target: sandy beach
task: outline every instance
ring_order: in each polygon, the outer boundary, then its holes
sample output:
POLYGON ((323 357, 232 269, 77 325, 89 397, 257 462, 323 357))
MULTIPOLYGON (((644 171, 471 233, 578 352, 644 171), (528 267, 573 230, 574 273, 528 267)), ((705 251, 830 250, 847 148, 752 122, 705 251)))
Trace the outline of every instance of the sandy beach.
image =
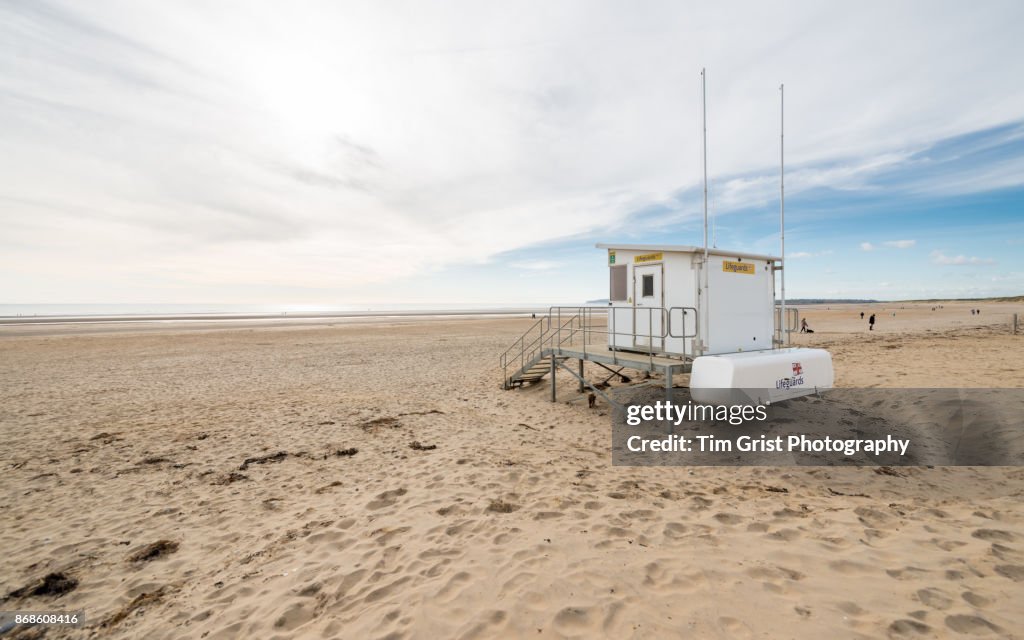
MULTIPOLYGON (((635 468, 611 466, 608 406, 590 408, 567 375, 560 378, 559 403, 549 403, 546 383, 503 392, 497 356, 532 322, 529 318, 459 318, 261 325, 29 325, 0 328, 4 383, 0 389, 1 468, 0 609, 84 611, 83 630, 47 630, 43 637, 138 638, 811 637, 1024 637, 1024 468, 1008 468, 635 468)), ((946 303, 809 306, 804 313, 815 334, 795 336, 794 343, 830 349, 839 387, 1024 387, 1024 335, 1011 335, 1008 315, 1024 312, 1020 303, 946 303), (878 322, 870 333, 859 312, 876 313, 878 322)))

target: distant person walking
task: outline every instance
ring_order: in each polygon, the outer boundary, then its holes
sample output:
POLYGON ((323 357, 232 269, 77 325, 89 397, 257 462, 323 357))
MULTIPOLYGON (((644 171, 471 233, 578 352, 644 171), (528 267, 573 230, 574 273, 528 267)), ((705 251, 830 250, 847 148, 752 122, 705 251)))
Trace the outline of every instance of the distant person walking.
POLYGON ((863 321, 864 317, 864 312, 860 312, 860 317, 863 321))
POLYGON ((869 330, 873 330, 873 327, 875 323, 876 318, 874 313, 872 313, 868 320, 869 324, 869 330))
POLYGON ((801 321, 800 333, 807 333, 808 331, 808 326, 806 318, 802 318, 801 321))

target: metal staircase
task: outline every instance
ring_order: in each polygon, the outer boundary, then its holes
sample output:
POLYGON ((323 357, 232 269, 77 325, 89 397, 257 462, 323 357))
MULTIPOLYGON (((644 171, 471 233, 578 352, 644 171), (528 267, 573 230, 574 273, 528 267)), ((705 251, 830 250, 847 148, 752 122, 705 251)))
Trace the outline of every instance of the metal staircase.
POLYGON ((584 330, 584 324, 580 313, 564 318, 549 313, 535 323, 500 356, 500 364, 504 373, 503 388, 509 389, 541 380, 556 366, 570 358, 553 354, 555 349, 573 341, 577 333, 584 330))
POLYGON ((512 388, 528 383, 537 382, 546 376, 551 371, 551 358, 555 357, 556 365, 569 359, 568 357, 562 356, 562 357, 548 355, 537 358, 527 368, 518 370, 511 375, 506 385, 506 388, 512 388))
MULTIPOLYGON (((692 307, 673 307, 615 308, 606 306, 550 307, 547 315, 536 320, 500 357, 504 389, 510 389, 539 381, 560 367, 580 380, 581 385, 590 385, 583 378, 583 360, 590 361, 604 368, 626 366, 640 371, 663 372, 670 378, 672 373, 688 372, 690 364, 699 353, 687 351, 666 354, 658 344, 669 338, 688 340, 698 337, 699 311, 692 307), (647 312, 646 333, 616 330, 616 311, 633 314, 647 312), (578 374, 564 364, 569 359, 581 360, 578 374), (660 327, 656 332, 653 328, 656 323, 660 327), (609 347, 609 341, 618 346, 609 347)), ((787 346, 799 323, 799 309, 787 306, 784 324, 780 308, 776 306, 774 347, 787 346)), ((683 342, 684 349, 690 342, 683 342)))

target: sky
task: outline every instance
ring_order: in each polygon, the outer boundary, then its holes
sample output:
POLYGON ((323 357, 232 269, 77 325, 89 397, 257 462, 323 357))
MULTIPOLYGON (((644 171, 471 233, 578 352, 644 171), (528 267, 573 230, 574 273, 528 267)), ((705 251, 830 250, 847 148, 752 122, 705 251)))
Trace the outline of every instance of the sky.
POLYGON ((526 2, 290 2, 230 1, 8 2, 0 6, 0 303, 447 304, 542 304, 607 298, 606 256, 595 242, 700 245, 702 238, 701 68, 706 68, 709 205, 717 247, 778 255, 780 84, 785 83, 786 296, 891 299, 1024 295, 1024 15, 1021 2, 526 2))

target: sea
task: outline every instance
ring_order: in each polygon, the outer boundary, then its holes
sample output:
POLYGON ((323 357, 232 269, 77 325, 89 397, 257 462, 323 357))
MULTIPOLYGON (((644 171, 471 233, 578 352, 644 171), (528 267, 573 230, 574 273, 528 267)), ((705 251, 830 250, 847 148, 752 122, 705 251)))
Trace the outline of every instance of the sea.
MULTIPOLYGON (((97 317, 123 317, 127 316, 143 318, 149 316, 167 317, 210 316, 284 316, 379 315, 436 315, 529 313, 542 311, 546 313, 550 305, 504 303, 500 304, 463 303, 396 304, 338 305, 284 304, 223 304, 211 303, 191 304, 143 303, 123 304, 0 304, 0 319, 20 318, 97 317)), ((580 303, 568 303, 560 306, 584 306, 580 303)))

